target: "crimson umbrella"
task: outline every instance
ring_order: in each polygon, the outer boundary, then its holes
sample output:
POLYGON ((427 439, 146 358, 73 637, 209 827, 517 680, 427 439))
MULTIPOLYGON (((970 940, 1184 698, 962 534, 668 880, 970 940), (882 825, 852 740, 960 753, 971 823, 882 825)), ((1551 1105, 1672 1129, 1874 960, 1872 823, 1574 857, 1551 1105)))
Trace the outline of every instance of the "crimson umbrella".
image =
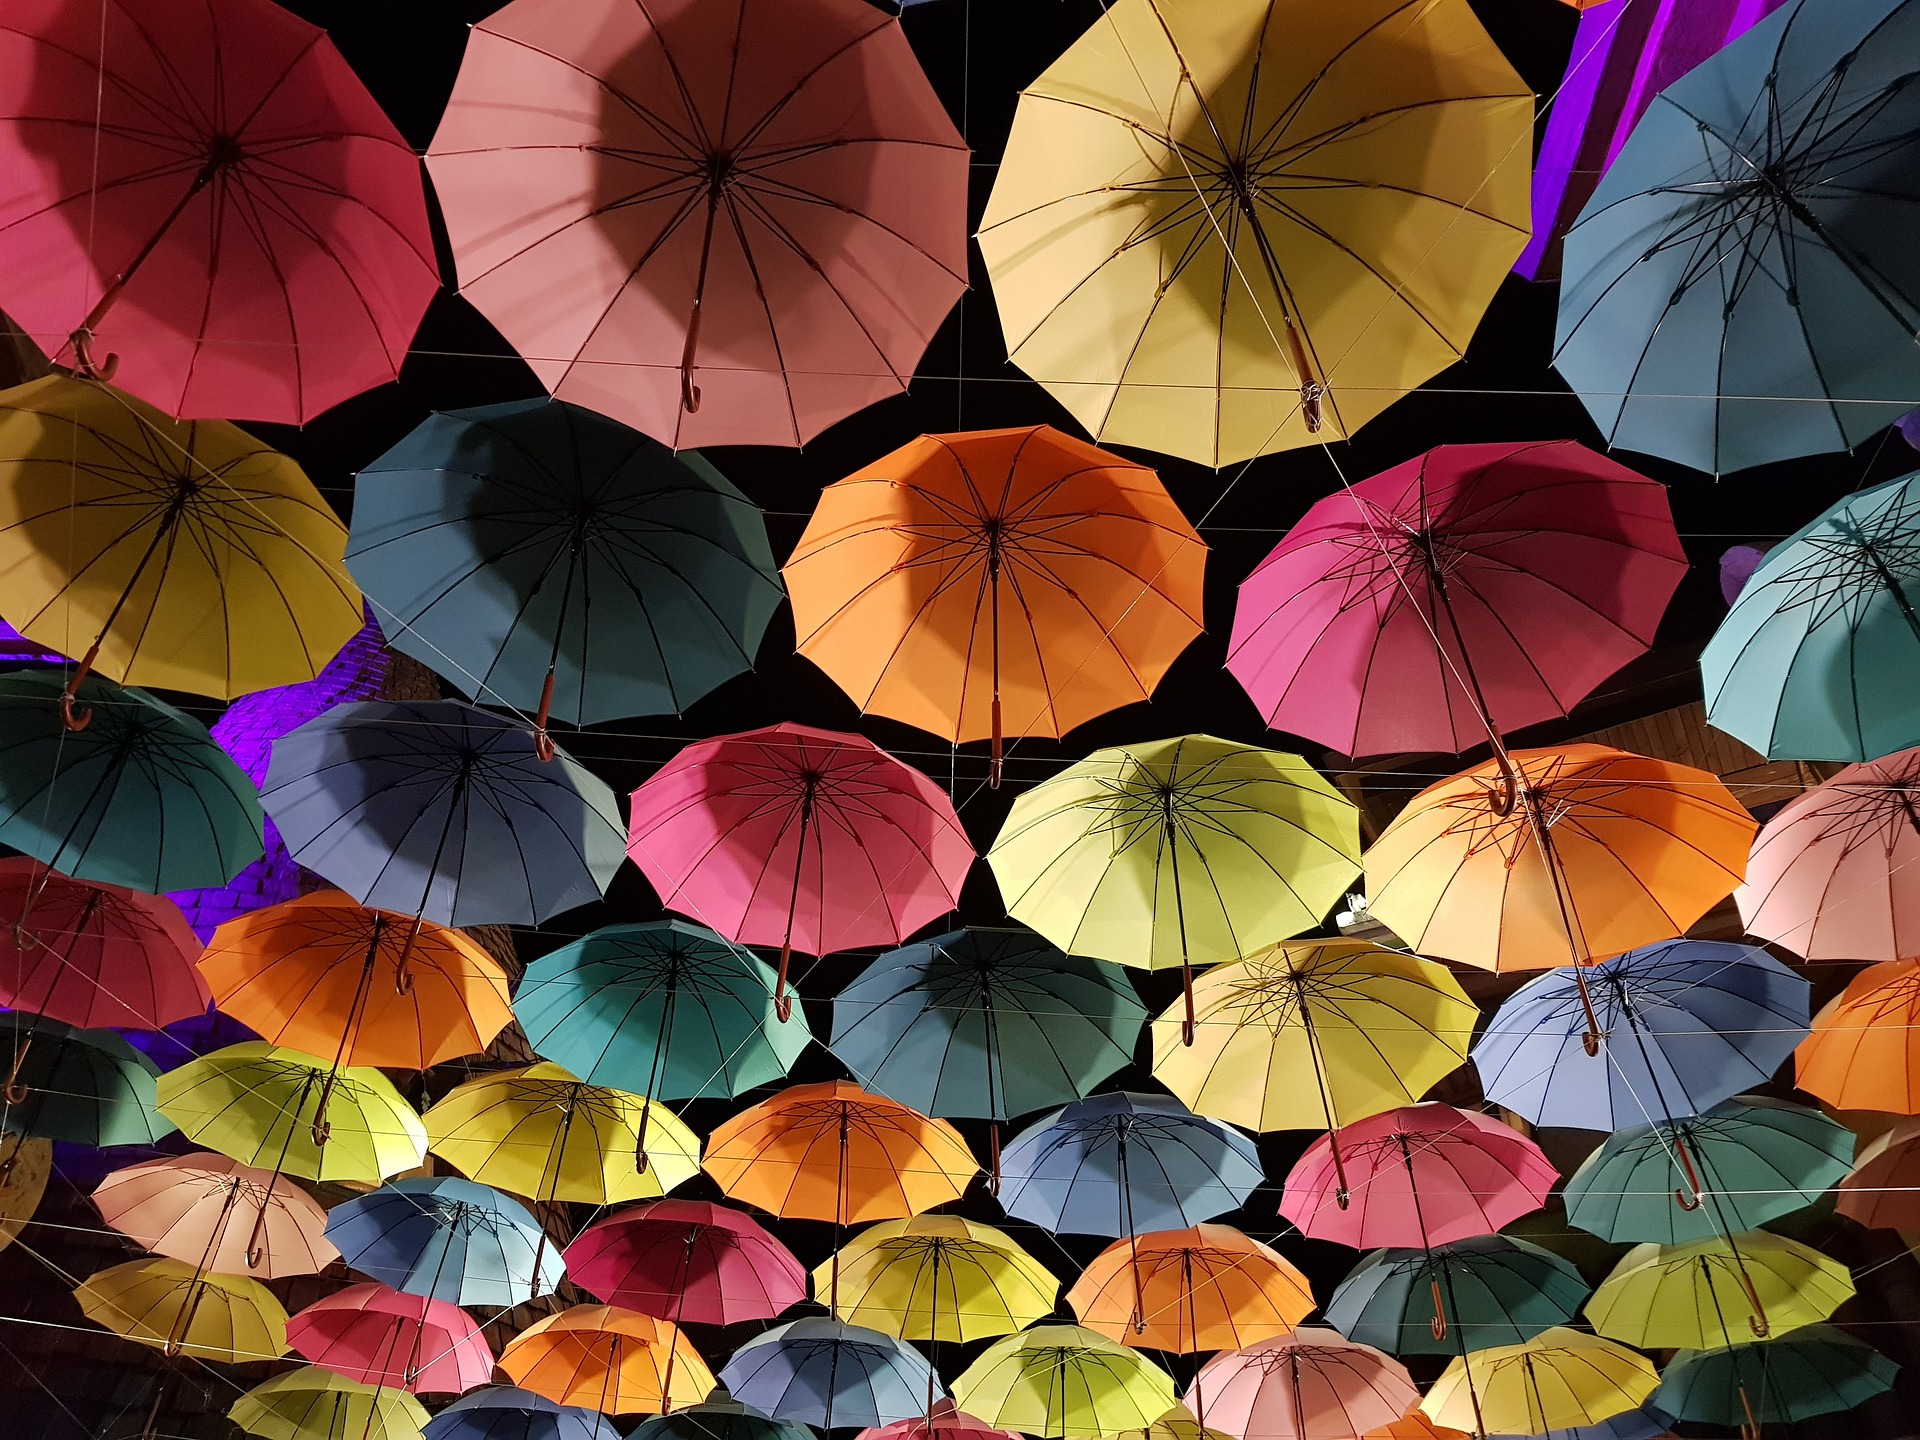
POLYGON ((660 1319, 721 1325, 775 1317, 806 1297, 806 1271, 789 1250, 744 1212, 705 1202, 663 1199, 623 1209, 590 1224, 565 1249, 568 1278, 597 1299, 660 1319))
POLYGON ((457 1304, 399 1292, 373 1282, 343 1287, 308 1306, 288 1320, 286 1337, 295 1351, 317 1365, 363 1384, 392 1386, 414 1393, 461 1393, 491 1380, 495 1358, 477 1324, 457 1304))
POLYGON ((148 0, 8 0, 0 19, 0 252, 0 303, 36 339, 174 415, 301 423, 356 393, 393 380, 438 281, 417 158, 322 31, 269 0, 206 0, 161 5, 148 0))

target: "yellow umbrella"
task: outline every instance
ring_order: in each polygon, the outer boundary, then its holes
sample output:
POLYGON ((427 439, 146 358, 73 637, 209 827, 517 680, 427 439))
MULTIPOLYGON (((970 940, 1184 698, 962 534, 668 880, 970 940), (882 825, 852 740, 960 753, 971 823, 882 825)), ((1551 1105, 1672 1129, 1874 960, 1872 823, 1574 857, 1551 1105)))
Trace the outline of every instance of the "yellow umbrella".
POLYGON ((1141 1354, 1078 1325, 1040 1325, 992 1343, 954 1382, 951 1393, 957 1408, 993 1426, 1051 1440, 1091 1440, 1151 1426, 1176 1403, 1171 1378, 1141 1354))
POLYGON ((1780 1334, 1825 1320, 1856 1291, 1848 1268, 1799 1242, 1764 1231, 1679 1245, 1640 1244, 1629 1251, 1588 1300, 1584 1312, 1597 1333, 1643 1348, 1713 1349, 1780 1334))
POLYGON ((1011 359, 1052 393, 1099 440, 1135 444, 1214 466, 1350 433, 1458 358, 1528 235, 1533 96, 1461 0, 1343 0, 1120 0, 1024 92, 979 233, 1011 359))
POLYGON ((229 1409, 228 1418, 242 1431, 271 1440, 417 1440, 431 1418, 423 1405, 405 1390, 362 1384, 312 1365, 270 1378, 241 1396, 229 1409))
POLYGON ((120 1264, 97 1273, 75 1287, 74 1293, 86 1318, 128 1339, 174 1354, 232 1364, 275 1358, 287 1352, 287 1314, 271 1292, 258 1282, 246 1278, 205 1273, 179 1260, 152 1257, 120 1264))
POLYGON ((1202 1426, 1184 1405, 1177 1405, 1144 1428, 1123 1431, 1107 1440, 1236 1440, 1225 1432, 1202 1426))
MULTIPOLYGON (((838 1253, 838 1320, 912 1341, 970 1341, 1016 1332, 1052 1313, 1059 1290, 1058 1278, 1001 1230, 954 1216, 925 1215, 876 1224, 858 1235, 838 1253)), ((832 1288, 834 1261, 828 1261, 813 1271, 816 1295, 832 1288)))
POLYGON ((67 685, 69 698, 90 667, 118 681, 227 698, 312 678, 363 625, 362 600, 343 564, 346 529, 295 462, 221 421, 176 422, 147 404, 99 383, 51 375, 0 394, 0 571, 8 578, 0 614, 21 633, 82 663, 67 685))
POLYGON ((44 1195, 52 1169, 52 1141, 42 1138, 28 1138, 11 1132, 0 1137, 0 1250, 10 1245, 20 1234, 44 1195))
POLYGON ((1470 1433, 1532 1435, 1593 1425, 1641 1405, 1659 1385, 1659 1372, 1644 1356, 1608 1340, 1564 1327, 1552 1327, 1524 1343, 1477 1350, 1452 1360, 1421 1402, 1420 1409, 1436 1425, 1470 1433))
POLYGON ((1183 1046, 1181 1019, 1172 1007, 1155 1022, 1153 1075, 1195 1112, 1261 1131, 1336 1128, 1419 1100, 1431 1086, 1465 1062, 1478 1010, 1444 966, 1360 940, 1336 939, 1283 943, 1207 972, 1195 981, 1196 1040, 1183 1046))

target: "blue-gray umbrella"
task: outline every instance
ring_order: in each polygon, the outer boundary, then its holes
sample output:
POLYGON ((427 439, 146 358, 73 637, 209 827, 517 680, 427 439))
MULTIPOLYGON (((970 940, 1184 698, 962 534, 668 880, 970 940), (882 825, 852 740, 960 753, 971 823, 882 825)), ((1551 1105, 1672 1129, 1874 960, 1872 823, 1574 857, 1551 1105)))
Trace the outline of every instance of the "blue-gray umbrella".
POLYGON ((1531 1436, 1505 1435, 1489 1435, 1486 1440, 1667 1440, 1673 1424, 1664 1415, 1648 1407, 1623 1412, 1593 1425, 1545 1432, 1531 1436))
POLYGON ((542 1245, 543 1230, 522 1204, 489 1187, 455 1176, 401 1178, 335 1206, 328 1212, 325 1233, 350 1268, 396 1290, 464 1306, 506 1308, 555 1289, 565 1273, 561 1254, 542 1245))
POLYGON ((563 1405, 517 1387, 495 1385, 470 1392, 436 1414, 422 1430, 423 1440, 620 1440, 620 1432, 611 1420, 593 1411, 563 1405))
POLYGON ((774 1418, 829 1428, 853 1426, 872 1428, 920 1416, 945 1393, 925 1358, 903 1342, 882 1333, 820 1316, 778 1325, 740 1346, 718 1377, 732 1396, 774 1418))

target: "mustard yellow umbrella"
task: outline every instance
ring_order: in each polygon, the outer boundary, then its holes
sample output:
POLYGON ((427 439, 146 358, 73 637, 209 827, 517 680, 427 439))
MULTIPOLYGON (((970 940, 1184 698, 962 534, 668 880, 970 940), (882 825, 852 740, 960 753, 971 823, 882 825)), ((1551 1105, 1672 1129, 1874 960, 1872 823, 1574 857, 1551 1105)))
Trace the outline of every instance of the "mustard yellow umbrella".
POLYGON ((228 1417, 241 1431, 270 1440, 399 1440, 419 1440, 430 1416, 414 1396, 401 1389, 363 1384, 311 1365, 272 1377, 239 1397, 228 1410, 228 1417))
POLYGON ((203 1360, 236 1363, 273 1359, 288 1352, 286 1311, 263 1285, 247 1278, 206 1273, 187 1263, 162 1257, 151 1257, 117 1265, 93 1275, 74 1288, 83 1315, 93 1322, 139 1344, 203 1360))
POLYGON ((1678 1245, 1639 1244, 1629 1251, 1588 1300, 1584 1312, 1597 1333, 1629 1344, 1656 1349, 1711 1349, 1782 1334, 1826 1319, 1855 1292, 1847 1267, 1798 1241, 1763 1231, 1678 1245))
POLYGON ((1528 234, 1533 97, 1462 0, 1345 0, 1120 0, 1024 92, 979 233, 1011 357, 1101 440, 1140 445, 1213 466, 1350 433, 1458 358, 1528 234))
POLYGON ((1176 1405, 1145 1428, 1123 1431, 1107 1440, 1237 1440, 1225 1432, 1202 1426, 1185 1405, 1176 1405))
POLYGON ((1092 1440, 1150 1426, 1175 1405, 1172 1379, 1141 1354, 1078 1325, 1042 1325, 1004 1337, 987 1348, 952 1385, 952 1397, 959 1409, 993 1426, 1049 1440, 1092 1440))
POLYGON ((1178 1007, 1168 1009, 1153 1025, 1153 1075, 1197 1113, 1262 1131, 1336 1128, 1419 1100, 1431 1086, 1465 1061, 1479 1011, 1445 967, 1364 941, 1337 938, 1280 944, 1207 972, 1194 981, 1195 1039, 1191 1046, 1182 1043, 1183 1023, 1178 1007))
POLYGON ((1659 1373, 1647 1358, 1607 1339, 1562 1327, 1553 1327, 1523 1343, 1477 1350, 1454 1359, 1421 1401, 1420 1409, 1435 1425, 1473 1434, 1535 1435, 1593 1425, 1640 1406, 1659 1385, 1659 1373))
MULTIPOLYGON (((924 1215, 879 1223, 862 1232, 839 1251, 836 1319, 912 1341, 969 1341, 1009 1334, 1052 1314, 1060 1288, 1058 1278, 1002 1230, 955 1216, 924 1215)), ((835 1262, 830 1260, 813 1271, 816 1295, 833 1292, 835 1262)))

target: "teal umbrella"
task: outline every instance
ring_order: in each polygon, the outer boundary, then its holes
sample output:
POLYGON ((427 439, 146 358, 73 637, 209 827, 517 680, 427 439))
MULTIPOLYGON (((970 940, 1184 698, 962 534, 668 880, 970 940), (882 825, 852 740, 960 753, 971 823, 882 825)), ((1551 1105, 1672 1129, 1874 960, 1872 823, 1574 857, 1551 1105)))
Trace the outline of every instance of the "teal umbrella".
POLYGON ((14 1011, 0 1032, 0 1063, 7 1079, 0 1087, 0 1131, 97 1147, 151 1144, 176 1129, 157 1109, 156 1066, 118 1035, 108 1030, 79 1030, 45 1018, 14 1011))
POLYGON ((1648 1402, 1651 1408, 1680 1420, 1734 1427, 1795 1423, 1812 1417, 1849 1410, 1891 1389, 1899 1367, 1875 1349, 1829 1324, 1804 1326, 1776 1339, 1705 1351, 1680 1350, 1667 1367, 1660 1386, 1648 1402))
POLYGON ((65 676, 54 668, 0 673, 0 842, 71 876, 152 892, 224 886, 263 853, 262 813, 257 794, 248 778, 197 721, 146 693, 89 676, 76 693, 92 718, 83 730, 67 730, 59 707, 65 676))
POLYGON ((731 1399, 724 1389, 715 1389, 706 1402, 648 1418, 627 1435, 627 1440, 814 1440, 813 1432, 807 1426, 790 1421, 770 1419, 761 1412, 731 1399))
POLYGON ((811 1038, 799 1008, 784 1023, 776 1017, 774 971, 746 949, 699 925, 672 920, 604 927, 530 964, 514 1001, 514 1012, 535 1051, 587 1082, 655 1099, 728 1098, 787 1074, 811 1038))
POLYGON ((1701 666, 1710 723, 1771 758, 1859 761, 1876 759, 1920 743, 1920 575, 1920 473, 1850 495, 1768 552, 1702 653, 1701 666))
POLYGON ((1488 1235, 1436 1246, 1431 1249, 1385 1249, 1371 1253, 1340 1283, 1326 1307, 1327 1321, 1351 1340, 1399 1355, 1447 1354, 1521 1343, 1550 1328, 1574 1322, 1591 1289, 1573 1265, 1541 1248, 1503 1236, 1488 1235))
POLYGON ((1621 1130, 1610 1136, 1566 1183, 1564 1198, 1570 1223, 1609 1241, 1673 1245, 1749 1231, 1809 1204, 1840 1181, 1852 1167, 1855 1135, 1816 1110, 1762 1097, 1745 1096, 1725 1101, 1699 1116, 1621 1130))

